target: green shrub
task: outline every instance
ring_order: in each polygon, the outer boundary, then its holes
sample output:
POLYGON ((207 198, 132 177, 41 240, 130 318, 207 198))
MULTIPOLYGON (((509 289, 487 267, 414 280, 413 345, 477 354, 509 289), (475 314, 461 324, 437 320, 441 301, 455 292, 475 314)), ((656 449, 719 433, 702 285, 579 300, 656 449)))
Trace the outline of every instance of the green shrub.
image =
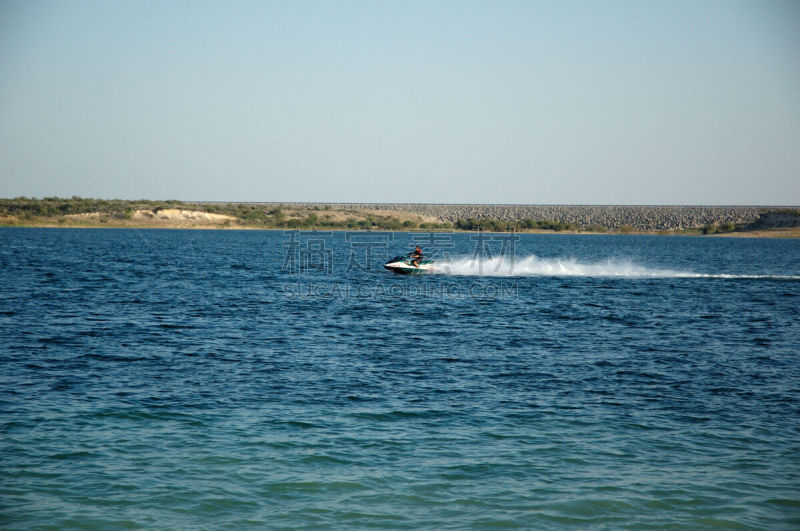
POLYGON ((701 229, 703 234, 712 234, 716 232, 717 232, 717 226, 714 224, 707 224, 701 229))
POLYGON ((736 228, 735 224, 731 222, 726 222, 721 224, 720 225, 718 231, 719 232, 730 232, 735 230, 736 228))
POLYGON ((243 214, 244 215, 239 216, 242 221, 248 224, 255 225, 266 225, 271 221, 263 210, 250 210, 243 214))
POLYGON ((603 233, 607 232, 607 228, 601 225, 591 225, 587 226, 582 229, 588 232, 594 232, 603 233))

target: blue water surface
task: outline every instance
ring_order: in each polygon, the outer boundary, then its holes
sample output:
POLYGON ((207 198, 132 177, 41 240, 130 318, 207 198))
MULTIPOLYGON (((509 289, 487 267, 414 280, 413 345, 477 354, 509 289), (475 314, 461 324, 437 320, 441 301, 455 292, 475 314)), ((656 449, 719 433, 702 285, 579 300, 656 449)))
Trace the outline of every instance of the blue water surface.
POLYGON ((424 528, 499 527, 798 529, 800 515, 800 240, 591 235, 508 235, 373 233, 285 233, 277 231, 6 229, 0 229, 0 520, 2 528, 73 527, 245 528, 354 527, 424 528), (408 250, 416 241, 446 269, 430 276, 395 276, 379 267, 382 260, 408 250))

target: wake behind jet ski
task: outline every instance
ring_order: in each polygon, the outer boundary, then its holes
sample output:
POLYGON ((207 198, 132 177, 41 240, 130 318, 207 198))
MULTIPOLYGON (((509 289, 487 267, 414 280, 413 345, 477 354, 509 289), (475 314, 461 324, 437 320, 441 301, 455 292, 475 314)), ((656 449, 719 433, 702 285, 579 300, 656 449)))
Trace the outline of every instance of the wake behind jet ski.
POLYGON ((397 274, 411 274, 430 273, 434 271, 434 260, 424 260, 422 250, 417 246, 415 250, 405 255, 399 255, 389 260, 383 267, 397 274))

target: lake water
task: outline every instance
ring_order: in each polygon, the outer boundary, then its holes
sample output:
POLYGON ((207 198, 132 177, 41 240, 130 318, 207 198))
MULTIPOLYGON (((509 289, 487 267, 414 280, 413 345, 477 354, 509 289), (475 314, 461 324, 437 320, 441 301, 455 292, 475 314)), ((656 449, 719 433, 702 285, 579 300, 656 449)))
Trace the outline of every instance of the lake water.
POLYGON ((506 235, 240 231, 5 229, 0 232, 0 526, 19 529, 43 526, 96 528, 339 527, 443 528, 497 526, 536 528, 799 528, 800 515, 800 240, 591 235, 506 235), (394 276, 380 267, 384 259, 408 251, 416 241, 447 270, 429 276, 394 276))

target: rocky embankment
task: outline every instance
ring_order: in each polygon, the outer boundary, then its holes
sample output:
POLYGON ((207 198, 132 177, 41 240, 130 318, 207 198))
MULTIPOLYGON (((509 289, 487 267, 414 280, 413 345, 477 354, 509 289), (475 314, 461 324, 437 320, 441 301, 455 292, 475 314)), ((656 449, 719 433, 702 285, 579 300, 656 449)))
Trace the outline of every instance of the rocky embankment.
POLYGON ((777 211, 764 213, 752 224, 751 228, 756 229, 783 228, 800 226, 800 210, 796 210, 794 211, 777 211))
MULTIPOLYGON (((319 205, 355 212, 381 210, 408 212, 439 221, 453 223, 460 219, 490 219, 508 222, 525 220, 562 222, 584 227, 598 226, 613 230, 625 226, 644 231, 679 230, 723 223, 745 224, 754 222, 766 207, 748 206, 569 206, 547 205, 414 204, 404 203, 331 203, 319 205)), ((308 203, 293 203, 286 206, 308 206, 308 203)), ((778 209, 769 206, 768 210, 778 209)))

